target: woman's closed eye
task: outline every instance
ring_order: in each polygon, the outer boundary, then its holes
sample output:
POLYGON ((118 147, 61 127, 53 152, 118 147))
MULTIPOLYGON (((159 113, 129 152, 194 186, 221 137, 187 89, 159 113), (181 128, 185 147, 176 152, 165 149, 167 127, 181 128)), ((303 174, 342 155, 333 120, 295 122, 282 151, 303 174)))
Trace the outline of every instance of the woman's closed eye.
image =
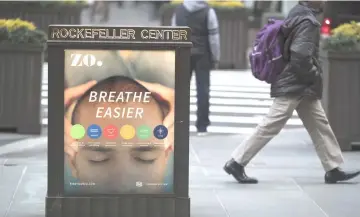
POLYGON ((96 154, 91 154, 93 155, 88 157, 88 161, 91 163, 102 163, 106 162, 110 160, 110 157, 108 155, 101 153, 94 153, 96 154))
POLYGON ((114 149, 104 146, 85 146, 84 149, 84 153, 87 160, 91 163, 104 163, 110 160, 110 156, 111 158, 113 151, 114 153, 114 149))
POLYGON ((157 148, 151 147, 147 146, 149 147, 139 147, 135 148, 131 151, 131 155, 137 162, 146 164, 150 164, 152 163, 160 156, 162 148, 157 148))
POLYGON ((142 153, 135 154, 134 153, 133 158, 140 163, 149 164, 153 163, 157 158, 158 156, 157 154, 146 152, 142 153))

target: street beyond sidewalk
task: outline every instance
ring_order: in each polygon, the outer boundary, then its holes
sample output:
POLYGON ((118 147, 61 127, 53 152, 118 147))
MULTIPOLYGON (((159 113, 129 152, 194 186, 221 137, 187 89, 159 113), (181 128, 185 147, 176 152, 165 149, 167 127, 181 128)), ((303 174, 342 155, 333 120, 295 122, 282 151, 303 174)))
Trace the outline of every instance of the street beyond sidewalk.
MULTIPOLYGON (((359 217, 358 207, 360 199, 360 191, 359 178, 348 184, 325 185, 323 179, 324 172, 314 151, 309 138, 304 130, 286 130, 273 140, 253 161, 248 170, 249 175, 256 176, 261 182, 257 185, 239 185, 229 176, 223 172, 222 167, 224 163, 229 157, 235 146, 243 140, 244 135, 210 135, 203 137, 191 136, 190 141, 190 189, 192 217, 236 217, 240 216, 253 217, 344 217, 359 217)), ((44 217, 44 200, 46 193, 47 159, 46 161, 47 137, 40 137, 21 141, 14 144, 20 147, 29 146, 34 147, 21 152, 20 148, 14 153, 0 153, 0 190, 1 194, 0 207, 0 217, 44 217)), ((345 166, 348 170, 360 167, 360 152, 355 152, 344 153, 347 162, 345 166)))

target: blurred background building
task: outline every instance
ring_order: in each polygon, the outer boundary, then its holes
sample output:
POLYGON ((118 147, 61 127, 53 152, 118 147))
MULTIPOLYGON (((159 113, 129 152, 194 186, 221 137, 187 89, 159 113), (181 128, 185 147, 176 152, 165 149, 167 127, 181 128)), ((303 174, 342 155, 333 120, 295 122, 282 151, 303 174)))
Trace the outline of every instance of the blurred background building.
MULTIPOLYGON (((209 1, 210 5, 215 8, 219 21, 221 48, 220 71, 212 71, 211 76, 211 104, 210 108, 212 125, 209 129, 210 132, 223 134, 246 133, 251 131, 266 113, 271 101, 269 94, 269 86, 253 78, 249 69, 248 55, 256 34, 269 18, 283 19, 292 7, 297 4, 297 1, 264 1, 246 0, 244 1, 209 1)), ((77 1, 35 2, 31 1, 21 2, 0 1, 0 18, 11 19, 22 19, 19 21, 3 22, 5 27, 11 30, 14 26, 29 26, 26 21, 32 22, 40 30, 46 32, 49 24, 88 24, 153 26, 160 25, 169 25, 175 7, 182 1, 100 1, 88 0, 86 1, 77 1)), ((322 26, 321 31, 323 38, 328 38, 336 27, 342 24, 348 24, 344 29, 350 29, 346 34, 354 32, 349 26, 351 21, 360 22, 360 1, 328 1, 324 15, 318 18, 322 26)), ((41 92, 30 95, 40 97, 41 105, 40 119, 43 127, 47 127, 48 99, 48 77, 46 58, 44 64, 35 64, 39 69, 32 69, 43 73, 35 73, 32 79, 42 79, 41 92)), ((336 104, 333 90, 340 98, 345 99, 342 95, 351 96, 346 92, 357 93, 356 89, 359 85, 350 90, 345 90, 342 84, 337 90, 331 79, 331 90, 325 90, 325 96, 331 95, 328 99, 324 99, 325 109, 335 114, 332 122, 339 123, 338 128, 335 123, 334 128, 345 129, 342 125, 351 125, 347 123, 342 123, 339 118, 341 111, 334 111, 332 104, 336 104)), ((18 117, 14 110, 9 108, 0 117, 0 128, 17 128, 18 120, 8 117, 18 117)), ((190 110, 191 130, 194 131, 196 104, 195 82, 192 82, 190 99, 191 103, 190 110)), ((302 128, 302 124, 296 114, 288 124, 287 128, 302 128)), ((10 64, 7 58, 14 60, 11 70, 15 70, 14 66, 22 67, 22 71, 30 66, 17 66, 20 59, 4 57, 4 64, 10 64)), ((354 108, 353 98, 349 99, 347 109, 354 108)), ((339 64, 350 66, 345 60, 339 64)), ((324 69, 339 70, 335 67, 328 67, 324 69)), ((32 113, 37 111, 37 107, 33 106, 32 113)), ((9 52, 0 53, 0 55, 9 55, 9 52)), ((11 76, 20 76, 22 73, 16 73, 11 76)), ((339 66, 342 72, 348 70, 339 66)), ((17 77, 8 77, 8 79, 17 79, 17 77)), ((24 94, 31 94, 24 89, 24 94)), ((9 76, 7 70, 4 77, 9 76)), ((12 100, 9 94, 7 100, 12 100)), ((325 62, 330 58, 324 57, 325 62)), ((356 66, 351 66, 354 71, 356 66)), ((39 101, 35 97, 33 101, 39 101)), ((342 32, 343 28, 337 31, 342 32)))

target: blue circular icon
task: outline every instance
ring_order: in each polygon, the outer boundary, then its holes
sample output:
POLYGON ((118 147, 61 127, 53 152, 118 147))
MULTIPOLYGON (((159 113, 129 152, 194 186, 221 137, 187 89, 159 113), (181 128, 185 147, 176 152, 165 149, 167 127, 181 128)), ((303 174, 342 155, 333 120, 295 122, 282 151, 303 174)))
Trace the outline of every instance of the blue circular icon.
POLYGON ((153 131, 154 136, 158 139, 162 139, 166 138, 168 134, 168 130, 165 126, 161 125, 159 125, 155 127, 153 131))
POLYGON ((101 127, 95 124, 94 124, 90 126, 89 126, 87 130, 88 137, 93 138, 91 139, 96 139, 100 137, 102 133, 101 127))

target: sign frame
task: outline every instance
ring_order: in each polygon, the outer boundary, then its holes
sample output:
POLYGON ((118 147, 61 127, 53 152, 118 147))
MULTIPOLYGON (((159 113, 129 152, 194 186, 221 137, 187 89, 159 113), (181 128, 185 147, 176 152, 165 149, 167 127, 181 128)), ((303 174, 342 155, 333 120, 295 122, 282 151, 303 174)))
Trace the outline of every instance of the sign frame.
POLYGON ((189 121, 190 67, 190 49, 192 45, 190 38, 191 33, 189 27, 141 27, 66 25, 50 25, 48 36, 49 97, 48 148, 48 187, 46 201, 46 217, 76 217, 81 216, 114 217, 190 217, 189 178, 189 121), (175 112, 174 153, 173 194, 127 194, 83 196, 65 196, 64 185, 64 137, 63 133, 64 129, 63 117, 64 113, 64 93, 65 81, 64 77, 65 59, 64 52, 67 49, 136 50, 175 50, 175 112), (113 29, 125 29, 133 31, 133 37, 99 37, 99 30, 116 31, 113 29), (142 32, 157 31, 169 32, 168 35, 155 39, 155 33, 151 39, 142 36, 142 32), (69 35, 70 30, 88 32, 90 37, 77 38, 77 34, 69 35), (69 34, 53 34, 60 29, 69 34), (89 34, 98 31, 97 36, 89 34))

